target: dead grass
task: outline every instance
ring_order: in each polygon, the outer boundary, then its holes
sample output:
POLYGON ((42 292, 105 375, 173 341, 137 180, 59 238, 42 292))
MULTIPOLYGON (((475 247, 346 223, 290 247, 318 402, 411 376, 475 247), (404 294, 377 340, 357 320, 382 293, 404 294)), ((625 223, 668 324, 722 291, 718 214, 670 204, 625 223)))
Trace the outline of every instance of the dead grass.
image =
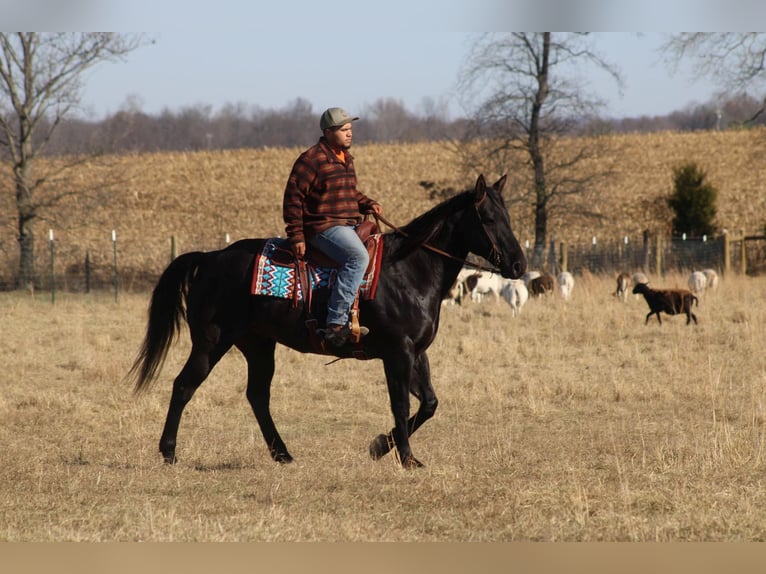
POLYGON ((344 361, 325 367, 327 359, 280 348, 273 388, 273 414, 296 462, 284 467, 272 463, 245 398, 244 360, 233 352, 222 360, 186 410, 179 435, 178 465, 162 465, 157 449, 172 379, 185 359, 188 343, 184 337, 172 351, 157 388, 138 400, 122 380, 142 338, 147 295, 124 295, 116 305, 110 294, 61 294, 56 303, 15 293, 0 293, 4 316, 0 350, 4 372, 0 403, 0 442, 4 450, 0 474, 0 539, 9 541, 761 541, 766 537, 766 496, 763 489, 766 362, 761 349, 766 335, 766 279, 730 277, 700 304, 698 327, 687 327, 679 316, 644 326, 645 302, 633 299, 622 305, 611 295, 613 278, 591 277, 577 282, 572 300, 530 301, 515 320, 504 303, 444 308, 440 333, 430 353, 433 376, 441 404, 436 416, 413 436, 413 450, 428 466, 412 473, 401 470, 390 456, 376 463, 367 458, 368 441, 392 425, 380 362, 344 361))

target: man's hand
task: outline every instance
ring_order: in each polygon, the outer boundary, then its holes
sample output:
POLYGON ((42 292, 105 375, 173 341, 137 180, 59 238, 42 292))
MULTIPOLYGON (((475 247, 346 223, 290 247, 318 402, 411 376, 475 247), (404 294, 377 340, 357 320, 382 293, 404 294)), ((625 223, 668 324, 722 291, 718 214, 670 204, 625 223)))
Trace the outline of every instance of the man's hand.
POLYGON ((297 258, 302 259, 305 257, 306 249, 306 242, 296 242, 291 244, 294 253, 297 258))
POLYGON ((383 210, 381 205, 379 204, 373 204, 370 208, 369 212, 370 211, 376 215, 381 215, 383 210))

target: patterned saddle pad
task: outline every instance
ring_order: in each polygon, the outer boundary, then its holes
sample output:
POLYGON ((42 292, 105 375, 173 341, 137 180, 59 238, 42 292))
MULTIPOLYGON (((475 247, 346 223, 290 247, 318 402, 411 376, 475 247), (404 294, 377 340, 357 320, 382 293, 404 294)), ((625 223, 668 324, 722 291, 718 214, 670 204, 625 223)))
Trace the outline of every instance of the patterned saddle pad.
MULTIPOLYGON (((298 276, 294 258, 288 240, 283 238, 269 238, 265 243, 261 252, 256 255, 251 287, 251 294, 299 300, 304 300, 301 282, 298 276)), ((380 268, 383 239, 381 234, 371 235, 368 242, 374 242, 373 248, 368 248, 370 255, 370 263, 361 285, 359 295, 362 300, 372 300, 375 294, 380 268)), ((328 288, 334 283, 338 269, 331 267, 314 266, 307 264, 312 290, 328 288)))

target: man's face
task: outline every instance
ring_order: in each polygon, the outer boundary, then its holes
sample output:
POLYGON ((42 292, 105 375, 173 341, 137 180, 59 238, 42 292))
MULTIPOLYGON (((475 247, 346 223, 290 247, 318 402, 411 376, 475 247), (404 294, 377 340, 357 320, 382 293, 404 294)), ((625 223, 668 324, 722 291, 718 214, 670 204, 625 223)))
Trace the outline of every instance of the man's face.
POLYGON ((331 146, 338 149, 348 149, 351 147, 352 135, 352 123, 348 123, 338 128, 326 130, 326 136, 331 146))

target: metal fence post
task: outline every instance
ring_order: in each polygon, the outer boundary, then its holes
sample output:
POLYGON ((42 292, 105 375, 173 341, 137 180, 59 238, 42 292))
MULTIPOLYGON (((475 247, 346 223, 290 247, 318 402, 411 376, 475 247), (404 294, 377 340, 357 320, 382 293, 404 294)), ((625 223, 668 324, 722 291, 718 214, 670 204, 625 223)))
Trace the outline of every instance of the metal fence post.
POLYGON ((117 243, 116 230, 112 229, 113 255, 113 273, 114 293, 114 297, 116 303, 118 300, 118 275, 117 252, 117 243))
POLYGON ((54 267, 55 259, 54 234, 52 229, 49 230, 50 250, 50 267, 51 289, 51 303, 55 305, 55 265, 54 267))

